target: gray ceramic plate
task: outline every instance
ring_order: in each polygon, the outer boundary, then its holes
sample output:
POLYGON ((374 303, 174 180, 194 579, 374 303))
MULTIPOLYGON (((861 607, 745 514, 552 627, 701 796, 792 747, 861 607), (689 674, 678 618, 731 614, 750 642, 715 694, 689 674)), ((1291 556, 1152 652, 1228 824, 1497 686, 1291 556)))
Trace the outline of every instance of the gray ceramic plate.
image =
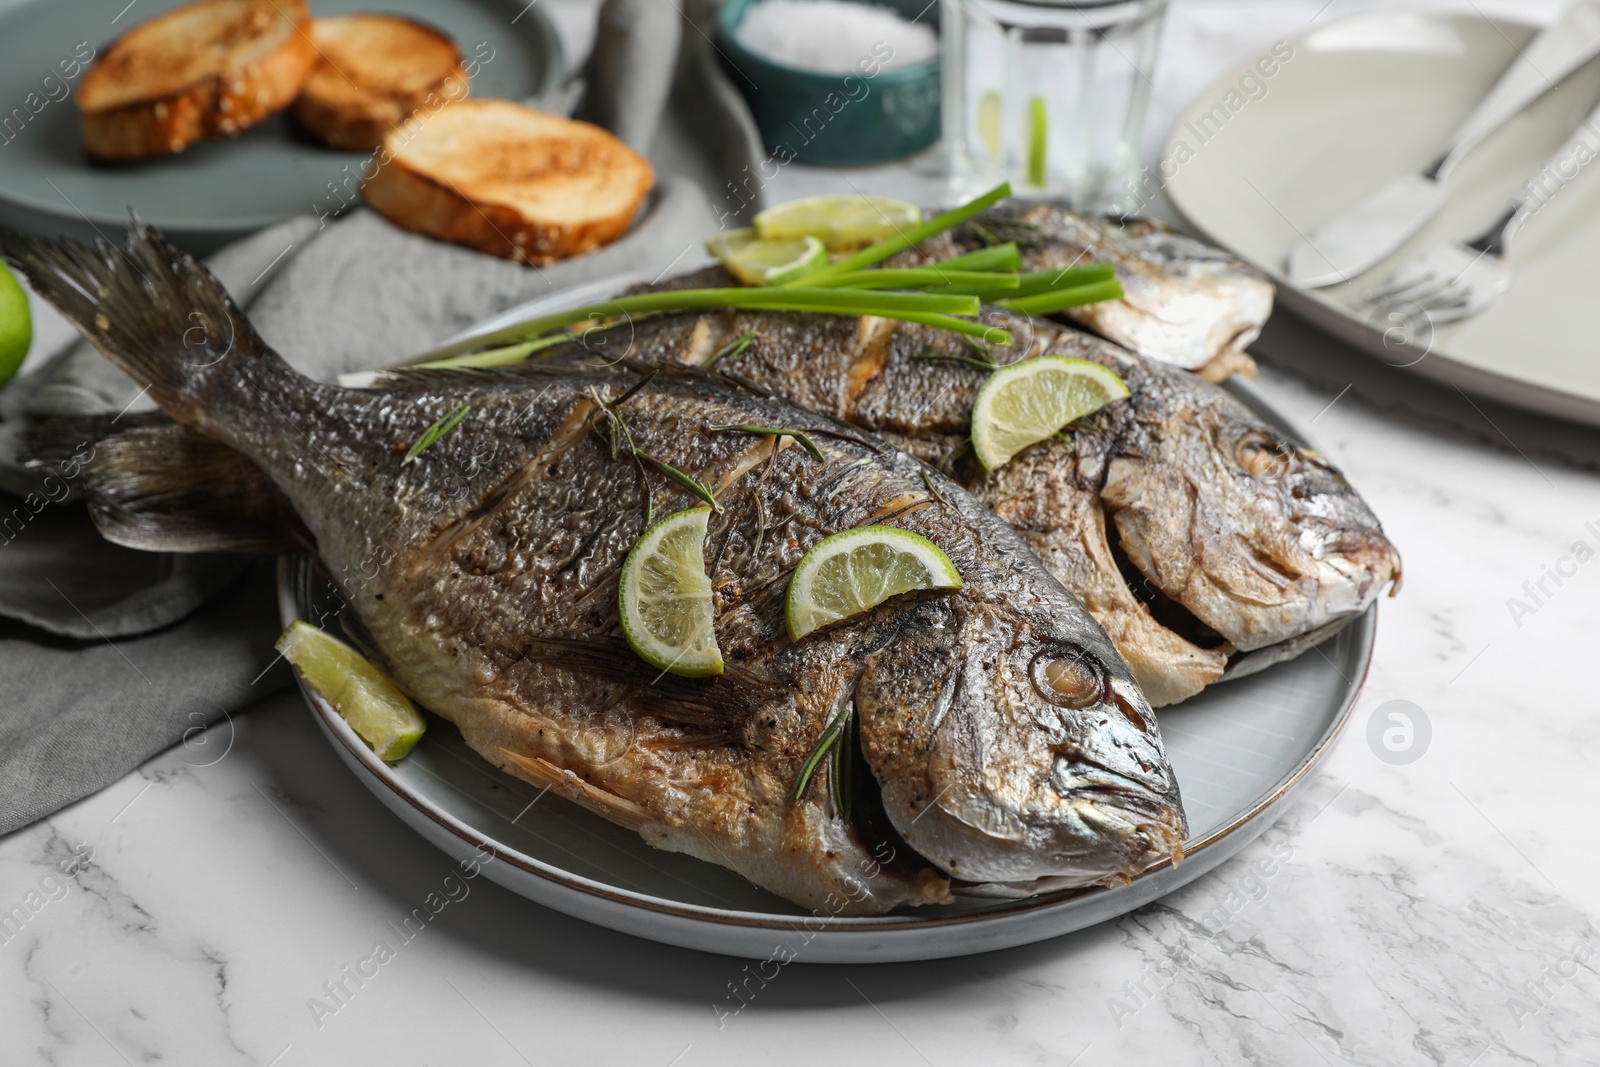
MULTIPOLYGON (((63 72, 74 72, 76 56, 103 53, 108 43, 131 26, 178 5, 177 0, 0 0, 0 225, 47 234, 69 232, 83 240, 122 231, 131 208, 182 246, 201 254, 290 216, 333 212, 352 198, 364 155, 327 149, 302 138, 282 112, 233 139, 205 141, 176 156, 116 167, 92 166, 82 155, 74 103, 66 94, 63 72)), ((474 95, 518 99, 541 96, 553 90, 565 76, 559 38, 538 4, 519 0, 314 0, 313 10, 322 16, 377 8, 433 24, 455 40, 466 58, 479 57, 481 66, 471 88, 474 95)))
MULTIPOLYGON (((305 691, 316 720, 355 775, 406 823, 453 857, 463 859, 486 847, 497 856, 483 871, 511 890, 554 909, 614 929, 670 944, 749 958, 766 958, 785 943, 807 962, 854 963, 929 959, 995 950, 1057 936, 1126 913, 1199 877, 1244 847, 1281 815, 1345 725, 1367 670, 1376 627, 1376 607, 1312 652, 1238 681, 1225 683, 1159 715, 1161 728, 1183 795, 1192 833, 1183 863, 1154 869, 1125 887, 1053 893, 1021 901, 966 901, 878 918, 816 918, 727 870, 689 857, 653 850, 636 835, 491 767, 467 747, 453 725, 435 717, 419 747, 397 765, 384 764, 324 701, 305 691)), ((338 606, 328 576, 308 557, 285 558, 280 570, 279 595, 283 621, 326 618, 338 606)), ((629 280, 608 281, 530 303, 469 332, 481 333, 540 313, 608 297, 629 280)), ((1295 439, 1300 435, 1246 385, 1230 386, 1241 399, 1295 439)))
POLYGON ((1331 22, 1290 43, 1295 54, 1269 79, 1244 86, 1253 95, 1221 124, 1198 125, 1248 71, 1242 66, 1201 95, 1172 131, 1163 160, 1180 160, 1180 140, 1192 155, 1168 178, 1167 194, 1196 230, 1270 273, 1280 285, 1279 302, 1316 325, 1394 365, 1496 400, 1600 425, 1600 366, 1591 340, 1600 329, 1600 305, 1593 299, 1593 251, 1600 243, 1600 167, 1586 167, 1533 218, 1515 242, 1513 287, 1485 313, 1432 330, 1418 313, 1372 316, 1355 307, 1358 297, 1408 257, 1436 243, 1474 237, 1503 212, 1508 200, 1578 126, 1600 95, 1600 61, 1584 66, 1478 147, 1449 179, 1450 201, 1439 215, 1389 259, 1345 285, 1300 291, 1287 284, 1282 267, 1291 244, 1338 209, 1393 178, 1423 169, 1534 32, 1526 25, 1469 17, 1380 10, 1331 22))

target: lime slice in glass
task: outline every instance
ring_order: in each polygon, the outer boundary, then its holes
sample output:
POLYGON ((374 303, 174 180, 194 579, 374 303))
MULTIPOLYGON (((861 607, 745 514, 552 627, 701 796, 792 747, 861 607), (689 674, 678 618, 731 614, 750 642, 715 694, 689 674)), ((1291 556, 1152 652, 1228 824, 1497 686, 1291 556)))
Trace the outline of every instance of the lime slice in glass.
POLYGON ((873 525, 839 532, 814 545, 802 558, 791 579, 786 598, 786 619, 790 638, 797 640, 824 626, 860 614, 894 596, 911 591, 962 588, 962 579, 945 552, 922 536, 896 527, 873 525))
POLYGON ((994 372, 980 389, 973 408, 971 435, 976 454, 985 469, 995 470, 1027 446, 1050 437, 1070 423, 1130 394, 1126 386, 1112 371, 1094 362, 1069 357, 1044 356, 1012 364, 994 372))
POLYGON ((710 508, 700 507, 671 514, 652 525, 628 554, 622 568, 619 592, 619 615, 628 644, 646 663, 684 677, 701 677, 722 674, 724 666, 713 627, 713 592, 704 564, 704 544, 710 508))
POLYGON ((26 293, 4 263, 0 263, 0 386, 14 376, 27 356, 32 340, 31 311, 26 293))
POLYGON ((1042 96, 1034 96, 1029 101, 1029 126, 1028 183, 1042 187, 1046 185, 1048 174, 1048 117, 1046 101, 1042 96))
POLYGON ((348 644, 307 623, 297 620, 284 631, 275 646, 299 671, 305 682, 331 705, 372 748, 383 761, 395 762, 407 755, 423 735, 427 722, 412 702, 389 677, 348 644))
POLYGON ((993 160, 997 162, 1001 161, 1002 139, 1002 95, 997 91, 986 91, 980 98, 976 121, 979 135, 993 160))
POLYGON ((752 229, 740 229, 714 235, 706 240, 707 251, 717 257, 734 276, 746 284, 758 286, 781 285, 827 262, 827 252, 822 242, 814 237, 767 239, 757 237, 752 229))
POLYGON ((922 221, 921 211, 913 204, 886 197, 859 195, 824 195, 790 201, 762 211, 753 219, 756 235, 769 239, 789 239, 807 236, 818 238, 832 251, 852 250, 898 234, 922 221))

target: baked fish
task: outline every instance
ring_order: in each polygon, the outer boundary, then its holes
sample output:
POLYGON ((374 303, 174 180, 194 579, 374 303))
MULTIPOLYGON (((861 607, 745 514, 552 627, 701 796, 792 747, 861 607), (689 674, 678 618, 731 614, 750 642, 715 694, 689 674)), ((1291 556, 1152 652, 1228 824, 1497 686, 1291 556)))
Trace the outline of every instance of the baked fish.
POLYGON ((1272 311, 1275 288, 1267 277, 1230 253, 1183 235, 1153 219, 1095 219, 1053 206, 1014 199, 1005 201, 969 222, 934 237, 885 265, 910 267, 970 251, 1001 241, 1017 241, 1024 271, 1060 269, 1095 261, 1112 262, 1125 296, 1070 309, 1061 315, 1143 356, 1194 371, 1217 382, 1236 372, 1254 374, 1254 363, 1244 350, 1256 339, 1272 311))
POLYGON ((1185 817, 1152 711, 1104 631, 1001 521, 955 484, 831 419, 692 369, 558 366, 518 372, 416 372, 390 389, 347 389, 303 379, 265 345, 209 273, 147 228, 134 230, 128 252, 4 235, 0 246, 31 282, 181 425, 142 423, 102 449, 88 469, 103 529, 138 548, 227 547, 229 514, 249 518, 241 536, 260 548, 273 493, 297 516, 279 530, 310 541, 347 598, 347 628, 411 696, 449 720, 490 763, 638 831, 649 844, 724 865, 803 906, 836 914, 871 914, 949 899, 953 882, 1087 886, 1121 882, 1181 854, 1185 817), (711 679, 653 676, 623 642, 617 618, 618 569, 651 517, 698 503, 683 487, 615 450, 619 422, 638 448, 713 488, 717 504, 705 546, 726 673, 711 679), (958 592, 902 598, 795 642, 785 636, 785 580, 807 548, 827 534, 868 523, 889 523, 921 534, 945 550, 965 580, 958 592), (860 739, 854 820, 829 802, 825 766, 798 802, 789 793, 824 726, 853 701, 860 739), (807 431, 824 458, 784 440, 722 429, 750 423, 807 431), (460 423, 408 463, 414 444, 464 406, 460 423), (882 863, 882 841, 909 844, 894 863, 882 863), (194 502, 194 471, 215 494, 194 502), (174 503, 204 503, 202 518, 174 503))
MULTIPOLYGON (((721 312, 625 322, 542 353, 543 360, 603 363, 623 353, 647 362, 705 364, 880 436, 960 483, 1008 523, 1107 630, 1154 707, 1174 703, 1227 676, 1241 675, 1297 654, 1356 618, 1400 575, 1400 556, 1363 500, 1326 458, 1290 440, 1220 386, 1067 326, 988 308, 983 321, 1012 331, 1012 345, 991 347, 987 355, 1000 365, 1046 353, 1092 360, 1115 370, 1132 395, 1099 411, 1067 440, 1040 442, 994 473, 982 470, 970 448, 969 413, 987 373, 964 338, 944 330, 882 319, 767 312, 721 312)), ((691 288, 731 284, 720 268, 707 268, 664 284, 691 288)))

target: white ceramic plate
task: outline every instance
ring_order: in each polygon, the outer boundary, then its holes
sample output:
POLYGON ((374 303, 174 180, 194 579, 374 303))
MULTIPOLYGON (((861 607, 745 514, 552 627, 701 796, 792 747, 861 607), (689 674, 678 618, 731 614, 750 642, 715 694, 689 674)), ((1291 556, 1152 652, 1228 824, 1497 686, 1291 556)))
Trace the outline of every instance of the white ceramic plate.
MULTIPOLYGON (((748 958, 768 958, 783 944, 806 962, 855 963, 929 959, 996 950, 1068 933, 1133 910, 1199 877, 1244 847, 1279 817, 1344 727, 1367 671, 1376 625, 1375 605, 1366 615, 1298 659, 1214 688, 1159 715, 1162 732, 1182 793, 1192 834, 1182 864, 1157 867, 1124 887, 1053 893, 1022 901, 970 901, 873 918, 815 917, 718 866, 650 848, 637 835, 497 770, 468 748, 453 725, 434 716, 419 747, 397 765, 385 765, 321 697, 303 690, 317 722, 347 765, 402 820, 457 860, 492 849, 484 873, 516 893, 578 918, 657 941, 748 958)), ((339 604, 330 580, 309 557, 294 557, 280 565, 279 593, 282 619, 328 620, 339 604)), ((530 303, 469 331, 480 333, 538 314, 607 297, 627 283, 610 280, 530 303)), ((1231 386, 1240 398, 1294 439, 1302 437, 1245 385, 1231 386)))
POLYGON ((1600 303, 1594 299, 1594 251, 1600 247, 1600 166, 1584 169, 1537 214, 1515 240, 1513 288, 1482 315, 1431 330, 1420 315, 1370 316, 1354 306, 1359 296, 1410 256, 1436 243, 1475 237, 1503 212, 1509 200, 1587 115, 1600 93, 1600 61, 1583 67, 1477 148, 1449 179, 1450 200, 1442 212, 1389 259, 1345 285, 1298 291, 1284 279, 1284 260, 1293 242, 1342 207, 1393 178, 1423 169, 1535 31, 1529 26, 1474 17, 1389 11, 1335 20, 1290 43, 1295 53, 1268 78, 1245 84, 1225 122, 1199 123, 1218 104, 1224 108, 1250 66, 1242 66, 1199 97, 1174 128, 1162 158, 1175 162, 1192 152, 1166 181, 1168 196, 1197 231, 1270 273, 1280 285, 1279 302, 1318 326, 1390 363, 1499 401, 1600 425, 1600 359, 1595 358, 1593 338, 1600 329, 1600 303))

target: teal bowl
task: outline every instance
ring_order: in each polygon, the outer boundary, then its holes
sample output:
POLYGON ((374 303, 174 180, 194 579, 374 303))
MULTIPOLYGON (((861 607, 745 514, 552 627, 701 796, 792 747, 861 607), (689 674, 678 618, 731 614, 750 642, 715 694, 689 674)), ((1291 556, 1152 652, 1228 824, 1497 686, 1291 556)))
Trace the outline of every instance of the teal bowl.
MULTIPOLYGON (((940 63, 937 56, 918 64, 886 70, 875 69, 880 61, 870 54, 859 58, 856 71, 849 74, 826 74, 778 65, 742 47, 735 32, 747 9, 763 0, 727 0, 718 16, 718 46, 731 79, 742 90, 767 148, 782 164, 790 161, 828 165, 864 165, 905 157, 933 145, 940 136, 940 63)), ((878 6, 890 8, 909 20, 920 15, 937 29, 938 5, 924 0, 872 0, 878 6)))

